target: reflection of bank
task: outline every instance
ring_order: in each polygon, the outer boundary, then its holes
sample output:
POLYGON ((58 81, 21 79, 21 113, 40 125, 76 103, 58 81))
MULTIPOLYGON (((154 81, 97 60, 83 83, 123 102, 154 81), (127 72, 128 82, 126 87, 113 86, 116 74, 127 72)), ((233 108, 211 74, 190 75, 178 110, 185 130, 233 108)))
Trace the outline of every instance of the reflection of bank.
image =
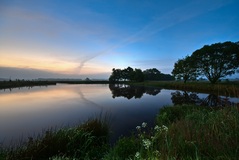
POLYGON ((232 102, 229 101, 229 98, 223 98, 214 94, 210 94, 205 98, 203 99, 201 105, 205 106, 218 107, 223 107, 232 106, 239 105, 232 102))
POLYGON ((201 100, 200 99, 196 93, 193 93, 185 91, 179 92, 181 91, 175 91, 177 92, 172 92, 171 95, 172 95, 171 99, 174 105, 190 104, 199 104, 201 100))
POLYGON ((134 86, 123 84, 109 84, 109 89, 111 90, 112 96, 113 98, 118 97, 124 97, 128 99, 130 99, 134 97, 136 99, 140 99, 143 95, 145 93, 149 95, 153 95, 154 96, 160 93, 161 89, 157 88, 148 87, 140 86, 134 86))
POLYGON ((225 97, 221 97, 214 94, 209 94, 206 98, 202 98, 200 99, 198 95, 195 93, 193 93, 185 91, 175 91, 177 92, 172 92, 171 95, 172 95, 171 99, 174 105, 190 104, 194 104, 202 106, 219 107, 234 106, 239 105, 238 103, 234 103, 230 101, 230 98, 225 97))

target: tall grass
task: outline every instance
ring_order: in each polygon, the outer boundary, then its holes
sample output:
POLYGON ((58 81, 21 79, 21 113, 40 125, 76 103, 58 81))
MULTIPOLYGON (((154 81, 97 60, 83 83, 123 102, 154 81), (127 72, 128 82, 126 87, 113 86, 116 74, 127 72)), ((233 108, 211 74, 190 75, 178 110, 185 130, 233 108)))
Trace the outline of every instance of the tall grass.
POLYGON ((26 145, 16 148, 12 148, 7 151, 3 152, 6 155, 3 155, 6 159, 13 160, 47 159, 51 157, 54 159, 64 158, 65 159, 71 159, 75 158, 80 159, 98 159, 102 157, 109 147, 109 129, 108 124, 104 121, 100 119, 91 119, 81 125, 68 129, 61 129, 57 131, 50 130, 46 131, 42 138, 38 138, 36 139, 30 138, 26 145))
POLYGON ((239 113, 238 108, 234 107, 226 108, 220 108, 214 109, 206 107, 200 107, 189 105, 185 105, 181 106, 167 107, 161 110, 157 118, 156 126, 152 129, 145 127, 145 125, 137 126, 135 134, 130 137, 120 139, 116 144, 116 146, 103 158, 108 159, 164 159, 234 159, 239 159, 239 113))

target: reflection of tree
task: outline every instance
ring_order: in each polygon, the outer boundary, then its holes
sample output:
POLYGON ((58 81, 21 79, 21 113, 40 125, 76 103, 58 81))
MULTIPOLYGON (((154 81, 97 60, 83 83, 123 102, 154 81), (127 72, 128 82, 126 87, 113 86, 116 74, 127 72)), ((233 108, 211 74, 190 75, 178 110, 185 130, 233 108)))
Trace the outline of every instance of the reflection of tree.
POLYGON ((190 104, 196 104, 200 103, 200 99, 197 95, 196 93, 189 93, 185 91, 181 92, 179 91, 175 91, 177 92, 172 92, 171 95, 172 95, 171 99, 174 105, 190 104))
POLYGON ((214 94, 209 94, 206 98, 202 99, 202 101, 201 105, 203 106, 218 107, 222 107, 236 105, 228 100, 230 99, 228 98, 223 98, 214 94))
POLYGON ((109 89, 111 90, 112 96, 113 98, 118 97, 124 97, 128 99, 135 98, 140 98, 142 97, 144 93, 155 96, 156 95, 159 93, 160 93, 161 89, 153 88, 141 87, 137 86, 133 86, 122 84, 109 84, 109 89))
POLYGON ((194 104, 203 106, 216 107, 221 107, 230 106, 239 105, 232 102, 231 103, 229 98, 223 98, 214 94, 210 94, 205 98, 200 99, 196 93, 189 93, 185 91, 176 91, 171 93, 172 97, 171 96, 172 101, 174 104, 175 105, 190 104, 194 104))

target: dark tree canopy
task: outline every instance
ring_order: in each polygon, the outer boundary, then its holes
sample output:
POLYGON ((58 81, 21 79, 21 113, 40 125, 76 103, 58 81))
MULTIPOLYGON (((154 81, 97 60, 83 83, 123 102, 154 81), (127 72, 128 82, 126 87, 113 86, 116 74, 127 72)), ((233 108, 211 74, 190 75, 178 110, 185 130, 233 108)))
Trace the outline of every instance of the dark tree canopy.
POLYGON ((187 57, 183 59, 179 59, 174 65, 174 68, 172 72, 173 76, 178 80, 179 80, 183 79, 185 84, 188 80, 195 80, 197 75, 196 73, 197 73, 194 64, 195 66, 195 63, 191 57, 189 56, 187 56, 187 57))
POLYGON ((109 81, 111 82, 128 81, 133 81, 140 82, 144 81, 144 76, 142 70, 138 69, 134 69, 130 67, 126 68, 122 70, 120 69, 116 69, 114 68, 112 69, 112 73, 110 77, 109 76, 109 81))
POLYGON ((217 43, 210 45, 206 45, 202 48, 193 52, 192 57, 196 63, 197 70, 199 74, 207 77, 210 82, 214 84, 215 83, 221 78, 235 73, 239 66, 239 43, 225 42, 223 43, 217 43))
POLYGON ((174 77, 168 74, 164 74, 160 72, 160 71, 155 68, 150 69, 146 69, 146 70, 142 72, 142 70, 136 68, 134 69, 130 67, 129 67, 122 70, 123 69, 117 69, 113 68, 112 71, 112 73, 109 78, 109 81, 115 83, 115 82, 126 81, 142 82, 145 80, 150 80, 154 81, 159 80, 174 80, 174 77))
POLYGON ((154 81, 167 80, 174 80, 173 76, 169 75, 170 74, 165 74, 161 73, 158 69, 154 68, 150 69, 146 69, 145 71, 143 71, 145 79, 146 80, 154 81))

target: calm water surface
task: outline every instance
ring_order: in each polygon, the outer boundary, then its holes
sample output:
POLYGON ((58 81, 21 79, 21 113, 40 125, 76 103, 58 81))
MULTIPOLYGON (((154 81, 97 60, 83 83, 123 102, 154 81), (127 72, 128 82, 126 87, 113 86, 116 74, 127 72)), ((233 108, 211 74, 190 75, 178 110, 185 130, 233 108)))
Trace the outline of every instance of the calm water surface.
POLYGON ((0 90, 0 143, 7 145, 20 141, 24 141, 27 137, 31 136, 35 137, 40 133, 49 128, 58 128, 67 126, 70 127, 81 123, 92 117, 97 117, 101 113, 110 115, 110 121, 112 133, 112 142, 121 135, 127 135, 139 125, 143 122, 146 122, 152 126, 155 120, 155 116, 164 105, 191 103, 217 105, 239 105, 239 98, 234 98, 218 97, 214 95, 189 93, 181 91, 169 90, 156 88, 134 87, 123 85, 76 85, 58 84, 54 86, 26 88, 17 88, 10 90, 0 90))

